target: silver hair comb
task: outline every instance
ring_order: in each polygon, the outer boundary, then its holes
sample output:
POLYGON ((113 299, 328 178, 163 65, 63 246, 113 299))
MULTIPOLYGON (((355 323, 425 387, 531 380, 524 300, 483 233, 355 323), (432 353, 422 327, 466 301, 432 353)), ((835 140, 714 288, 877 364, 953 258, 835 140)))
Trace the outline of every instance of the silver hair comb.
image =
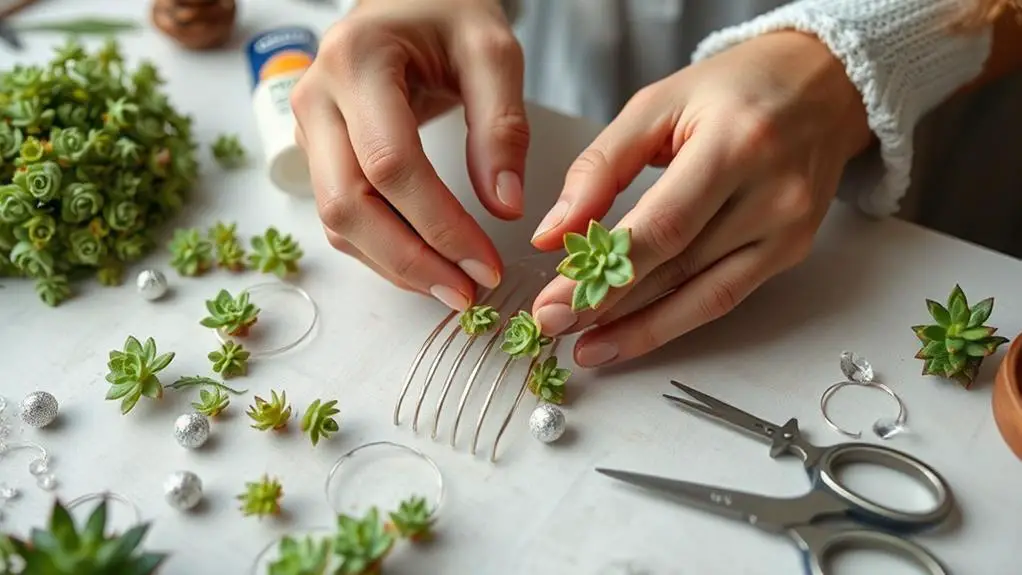
MULTIPOLYGON (((475 455, 484 423, 505 381, 518 365, 526 363, 500 352, 499 347, 510 318, 520 310, 529 311, 535 297, 552 277, 551 267, 542 265, 546 257, 532 256, 508 267, 502 284, 482 297, 477 303, 491 306, 500 312, 500 327, 480 335, 467 335, 457 320, 453 322, 453 327, 430 360, 415 402, 411 425, 413 432, 418 432, 423 406, 430 392, 437 390, 433 384, 455 341, 461 339, 463 343, 451 362, 436 396, 431 425, 431 439, 437 439, 445 407, 451 406, 449 400, 463 366, 471 351, 480 340, 487 340, 475 361, 461 389, 450 433, 450 444, 452 448, 456 446, 460 426, 469 401, 480 397, 471 393, 477 389, 476 383, 484 373, 492 372, 503 359, 502 364, 492 380, 481 405, 472 438, 470 452, 475 455), (494 347, 498 347, 498 354, 494 357, 494 347)), ((416 355, 404 381, 393 414, 394 425, 399 425, 402 406, 431 348, 448 326, 459 316, 459 312, 451 311, 429 334, 416 355)), ((534 367, 555 352, 559 341, 555 339, 540 355, 531 360, 522 377, 520 386, 493 440, 489 461, 495 461, 498 444, 512 420, 527 390, 529 375, 534 367)))

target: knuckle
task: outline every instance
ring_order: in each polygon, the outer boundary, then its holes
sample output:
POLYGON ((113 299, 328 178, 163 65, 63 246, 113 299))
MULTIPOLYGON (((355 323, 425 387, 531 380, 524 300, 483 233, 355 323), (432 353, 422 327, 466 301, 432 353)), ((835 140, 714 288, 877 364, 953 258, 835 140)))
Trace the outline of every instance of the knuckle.
POLYGON ((340 235, 335 233, 331 233, 328 231, 325 235, 330 246, 336 250, 349 255, 352 255, 353 251, 352 245, 340 235))
POLYGON ((664 210, 653 213, 643 224, 642 237, 656 256, 666 258, 674 255, 685 235, 682 225, 682 219, 672 210, 664 210))
POLYGON ((423 244, 419 243, 417 247, 403 250, 401 254, 395 262, 393 270, 395 275, 399 278, 403 279, 409 276, 421 262, 426 260, 428 247, 423 244))
POLYGON ((655 105, 659 91, 656 84, 651 84, 643 87, 636 91, 628 100, 622 110, 626 110, 630 112, 645 110, 655 105))
POLYGON ((515 35, 509 30, 501 26, 475 26, 467 28, 466 47, 474 53, 480 55, 486 60, 498 62, 503 66, 511 66, 524 67, 524 57, 522 49, 515 35))
POLYGON ((611 167, 607 154, 600 148, 594 145, 586 148, 576 159, 569 168, 568 175, 572 177, 587 176, 598 173, 605 172, 611 167))
POLYGON ((644 322, 638 330, 638 338, 640 349, 647 352, 657 349, 666 343, 666 339, 655 326, 653 322, 644 322))
POLYGON ((490 127, 492 137, 503 144, 524 151, 528 149, 531 135, 530 128, 526 114, 522 108, 510 107, 497 114, 490 127))
POLYGON ((371 142, 364 156, 363 171, 366 177, 376 188, 389 191, 406 178, 408 171, 408 164, 401 151, 398 147, 384 141, 371 142))
POLYGON ((758 157, 770 156, 777 147, 779 139, 778 128, 775 121, 767 115, 756 111, 748 111, 739 114, 735 120, 735 127, 739 144, 736 151, 739 160, 743 162, 758 157))
POLYGON ((787 221, 799 221, 809 216, 814 211, 814 193, 811 185, 805 178, 799 177, 779 191, 774 198, 773 203, 774 212, 783 219, 787 221))
POLYGON ((310 75, 305 75, 295 84, 289 97, 290 104, 296 115, 300 115, 310 109, 315 92, 311 85, 312 81, 310 75))
POLYGON ((320 55, 329 68, 334 68, 333 64, 349 60, 352 55, 360 53, 360 48, 371 35, 371 29, 361 24, 361 20, 354 19, 343 19, 329 29, 325 35, 321 44, 320 55))
POLYGON ((788 249, 789 257, 787 262, 789 267, 797 265, 804 261, 811 255, 814 245, 814 234, 809 232, 801 232, 792 236, 789 241, 788 249))
POLYGON ((329 199, 324 201, 320 207, 320 218, 328 229, 338 234, 346 233, 358 228, 360 224, 360 212, 358 199, 351 195, 342 193, 334 195, 329 199))
POLYGON ((452 218, 439 218, 423 226, 422 231, 423 237, 436 249, 441 252, 445 252, 458 245, 465 243, 464 236, 461 232, 467 214, 461 212, 452 218))
POLYGON ((725 315, 734 309, 739 304, 740 300, 735 284, 730 281, 722 280, 712 284, 706 296, 700 300, 701 311, 708 319, 716 319, 725 315))

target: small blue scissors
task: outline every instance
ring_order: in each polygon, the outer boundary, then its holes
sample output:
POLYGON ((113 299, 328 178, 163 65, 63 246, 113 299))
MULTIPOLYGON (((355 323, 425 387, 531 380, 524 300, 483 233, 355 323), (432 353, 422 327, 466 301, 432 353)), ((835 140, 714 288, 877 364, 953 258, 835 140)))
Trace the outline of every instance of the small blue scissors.
POLYGON ((802 459, 813 488, 804 495, 793 498, 774 498, 689 482, 622 471, 597 468, 600 473, 638 486, 672 495, 686 504, 750 523, 767 531, 786 534, 794 540, 802 553, 805 572, 809 575, 826 575, 823 565, 829 553, 851 547, 868 548, 892 553, 913 560, 933 575, 948 575, 940 561, 921 547, 892 533, 910 534, 936 527, 948 518, 954 506, 953 497, 946 481, 928 465, 900 451, 867 443, 846 443, 825 447, 810 444, 800 435, 797 419, 791 418, 782 426, 774 425, 676 381, 671 384, 702 403, 664 394, 672 402, 724 421, 771 442, 770 456, 775 458, 783 454, 793 454, 802 459), (890 508, 866 499, 844 486, 837 477, 836 470, 844 463, 861 463, 881 466, 904 473, 926 486, 937 501, 931 509, 919 512, 908 512, 890 508), (842 519, 873 528, 852 528, 827 526, 821 521, 842 519))

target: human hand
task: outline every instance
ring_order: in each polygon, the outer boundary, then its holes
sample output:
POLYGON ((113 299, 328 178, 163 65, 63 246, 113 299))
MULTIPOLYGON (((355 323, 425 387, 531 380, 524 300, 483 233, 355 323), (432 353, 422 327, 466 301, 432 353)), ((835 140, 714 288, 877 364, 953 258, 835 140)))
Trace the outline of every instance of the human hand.
POLYGON ((833 198, 846 162, 869 144, 871 136, 860 94, 848 79, 841 63, 816 38, 794 32, 778 32, 753 39, 687 68, 641 90, 571 166, 560 198, 540 225, 532 243, 542 250, 563 249, 563 235, 568 232, 585 233, 589 220, 603 218, 620 192, 649 164, 667 168, 616 228, 631 228, 634 281, 619 289, 612 289, 600 305, 577 314, 570 309, 575 281, 557 277, 536 298, 532 311, 547 336, 590 329, 579 338, 574 355, 578 365, 589 367, 633 359, 729 312, 768 279, 806 258, 817 230, 833 198))
POLYGON ((470 179, 482 204, 496 217, 515 220, 523 210, 522 183, 529 133, 523 101, 523 54, 496 0, 363 0, 325 35, 317 59, 294 88, 291 100, 297 121, 296 138, 308 157, 318 209, 328 240, 335 248, 356 258, 401 288, 431 294, 452 308, 465 309, 475 297, 476 284, 493 288, 499 283, 503 265, 492 242, 440 179, 422 149, 417 127, 460 101, 464 103, 468 128, 467 157, 470 179))

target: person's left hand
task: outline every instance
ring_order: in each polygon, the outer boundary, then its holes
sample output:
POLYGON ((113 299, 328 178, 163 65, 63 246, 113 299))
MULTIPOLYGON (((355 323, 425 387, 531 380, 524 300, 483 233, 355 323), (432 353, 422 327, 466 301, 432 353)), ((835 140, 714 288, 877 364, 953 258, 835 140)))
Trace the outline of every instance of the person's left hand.
POLYGON ((616 227, 631 228, 634 281, 624 288, 612 289, 598 309, 574 314, 570 306, 575 282, 558 276, 536 298, 532 311, 546 336, 590 329, 580 337, 573 356, 580 366, 591 367, 633 359, 731 311, 765 281, 802 261, 808 254, 818 228, 834 196, 846 162, 869 145, 871 137, 861 96, 839 62, 817 38, 795 32, 777 32, 753 39, 686 68, 641 90, 571 166, 560 198, 540 225, 532 244, 543 251, 562 249, 565 232, 585 233, 589 220, 603 218, 616 198, 647 165, 667 166, 662 175, 616 227))

